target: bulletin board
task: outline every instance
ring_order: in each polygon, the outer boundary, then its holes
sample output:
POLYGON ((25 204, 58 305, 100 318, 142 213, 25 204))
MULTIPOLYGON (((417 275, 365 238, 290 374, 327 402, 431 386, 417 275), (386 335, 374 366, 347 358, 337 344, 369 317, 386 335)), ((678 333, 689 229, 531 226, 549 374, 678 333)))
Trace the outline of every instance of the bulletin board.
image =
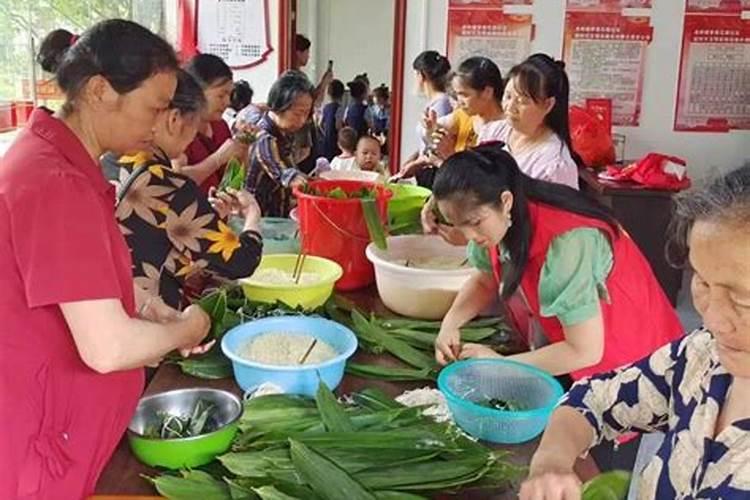
POLYGON ((531 15, 513 15, 504 13, 502 9, 449 9, 448 18, 447 55, 454 66, 469 57, 481 55, 492 59, 498 66, 504 76, 512 66, 524 60, 530 53, 533 36, 533 24, 531 15))
MULTIPOLYGON (((711 132, 726 132, 733 129, 750 130, 750 42, 750 21, 744 19, 739 11, 731 11, 708 13, 692 11, 685 15, 674 129, 678 131, 711 132)), ((713 8, 720 8, 719 1, 713 8)), ((737 7, 725 4, 727 8, 737 7)))
POLYGON ((587 99, 610 99, 612 103, 612 124, 619 126, 637 126, 640 119, 647 47, 654 36, 649 17, 629 17, 613 12, 566 12, 563 55, 570 82, 570 103, 585 106, 587 99))
POLYGON ((650 9, 653 5, 653 0, 567 0, 566 9, 569 12, 612 12, 621 13, 623 9, 643 8, 650 9))
POLYGON ((219 56, 233 69, 249 68, 264 62, 272 51, 270 35, 268 0, 197 0, 196 14, 197 22, 197 50, 202 53, 207 53, 219 56))

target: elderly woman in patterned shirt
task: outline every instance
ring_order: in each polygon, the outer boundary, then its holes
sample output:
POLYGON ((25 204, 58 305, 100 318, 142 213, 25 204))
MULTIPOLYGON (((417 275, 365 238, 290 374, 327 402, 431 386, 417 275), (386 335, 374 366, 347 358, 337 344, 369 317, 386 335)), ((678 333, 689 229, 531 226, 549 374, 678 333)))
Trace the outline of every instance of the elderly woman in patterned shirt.
POLYGON ((292 207, 292 188, 306 182, 306 176, 296 167, 293 135, 305 125, 311 113, 314 97, 314 87, 304 74, 295 70, 290 70, 281 75, 270 90, 267 103, 269 110, 256 124, 260 130, 256 141, 250 149, 246 182, 246 189, 255 194, 263 215, 267 217, 287 217, 292 207))
POLYGON ((524 500, 579 499, 580 483, 572 471, 573 461, 597 442, 613 439, 627 432, 664 432, 666 436, 660 448, 641 474, 638 498, 647 499, 721 498, 726 500, 750 498, 750 230, 750 165, 730 173, 703 190, 684 195, 678 201, 672 250, 693 269, 692 292, 695 305, 705 325, 679 341, 665 346, 644 360, 611 373, 596 376, 575 385, 554 414, 531 464, 529 479, 523 484, 520 497, 524 500))

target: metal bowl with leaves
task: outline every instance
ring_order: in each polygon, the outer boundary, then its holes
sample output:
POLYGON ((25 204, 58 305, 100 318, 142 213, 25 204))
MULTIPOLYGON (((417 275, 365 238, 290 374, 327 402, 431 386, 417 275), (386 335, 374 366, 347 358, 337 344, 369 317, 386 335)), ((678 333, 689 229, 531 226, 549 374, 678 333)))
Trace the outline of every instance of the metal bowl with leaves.
POLYGON ((226 391, 205 388, 175 390, 145 397, 140 400, 128 429, 128 438, 134 455, 145 464, 173 469, 190 468, 206 464, 228 449, 236 433, 243 407, 239 398, 226 391))

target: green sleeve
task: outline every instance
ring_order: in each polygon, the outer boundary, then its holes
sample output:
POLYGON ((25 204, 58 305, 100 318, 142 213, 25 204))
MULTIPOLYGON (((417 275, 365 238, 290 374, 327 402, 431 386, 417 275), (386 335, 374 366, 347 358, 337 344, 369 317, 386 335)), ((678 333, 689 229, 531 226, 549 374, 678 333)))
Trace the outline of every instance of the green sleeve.
POLYGON ((541 271, 539 284, 540 314, 544 317, 556 317, 566 326, 578 324, 595 316, 599 310, 599 300, 609 300, 605 282, 613 264, 613 257, 611 245, 607 237, 602 231, 592 228, 582 228, 569 231, 555 238, 549 246, 544 265, 541 271))
POLYGON ((470 265, 481 271, 493 275, 493 269, 488 250, 472 241, 470 241, 467 246, 467 258, 470 265))

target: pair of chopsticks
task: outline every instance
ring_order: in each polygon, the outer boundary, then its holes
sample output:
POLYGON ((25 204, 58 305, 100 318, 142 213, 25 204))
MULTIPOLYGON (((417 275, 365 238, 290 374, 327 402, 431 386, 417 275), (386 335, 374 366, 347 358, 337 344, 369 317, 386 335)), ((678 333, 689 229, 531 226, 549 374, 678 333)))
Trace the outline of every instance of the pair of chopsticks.
POLYGON ((294 269, 292 276, 295 284, 299 284, 299 281, 301 277, 306 257, 306 253, 300 251, 297 256, 294 269))

